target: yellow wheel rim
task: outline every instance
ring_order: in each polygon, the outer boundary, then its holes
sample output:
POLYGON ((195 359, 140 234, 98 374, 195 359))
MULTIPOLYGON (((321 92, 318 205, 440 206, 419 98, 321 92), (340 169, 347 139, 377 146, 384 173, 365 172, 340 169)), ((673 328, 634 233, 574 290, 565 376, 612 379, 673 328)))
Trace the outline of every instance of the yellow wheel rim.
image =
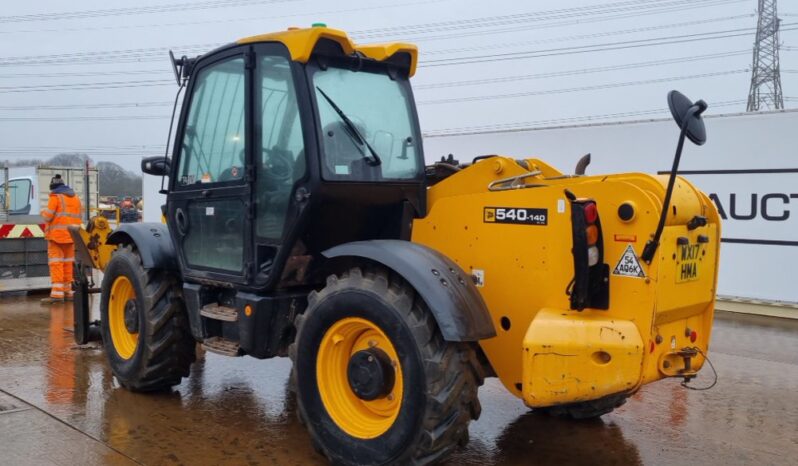
POLYGON ((130 359, 133 355, 136 349, 138 340, 138 332, 133 333, 128 331, 125 321, 125 306, 128 301, 136 298, 135 292, 132 284, 127 277, 121 276, 116 278, 112 285, 108 307, 108 322, 110 330, 112 343, 118 355, 124 359, 130 359))
POLYGON ((385 433, 392 426, 400 411, 403 392, 403 380, 401 366, 394 346, 382 330, 375 324, 365 319, 352 317, 340 320, 327 330, 319 347, 316 368, 317 384, 322 401, 326 410, 338 427, 353 437, 364 439, 375 438, 385 433), (382 350, 390 360, 395 372, 393 389, 385 396, 369 401, 361 399, 354 393, 349 384, 347 371, 350 358, 356 353, 370 348, 376 348, 382 350))

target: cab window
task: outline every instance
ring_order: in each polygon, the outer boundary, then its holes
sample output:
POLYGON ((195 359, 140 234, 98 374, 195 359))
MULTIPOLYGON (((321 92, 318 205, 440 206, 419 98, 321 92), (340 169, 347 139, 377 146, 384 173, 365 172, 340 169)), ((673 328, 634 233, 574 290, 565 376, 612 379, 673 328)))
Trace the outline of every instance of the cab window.
POLYGON ((29 208, 29 194, 31 190, 31 181, 26 179, 20 180, 12 180, 9 182, 10 198, 10 210, 15 211, 21 211, 29 208))
POLYGON ((26 214, 30 214, 31 181, 27 179, 18 179, 8 181, 8 193, 9 197, 6 207, 5 191, 6 193, 5 184, 0 184, 0 209, 7 207, 9 214, 13 215, 26 214))
POLYGON ((245 70, 243 58, 239 57, 220 62, 200 70, 196 79, 182 143, 182 150, 176 182, 178 186, 200 185, 210 183, 242 181, 244 174, 245 148, 245 70))
POLYGON ((322 173, 325 179, 336 180, 359 181, 415 179, 420 169, 418 148, 421 141, 415 131, 409 88, 397 79, 393 79, 383 72, 358 71, 330 66, 325 69, 316 69, 312 76, 312 84, 316 99, 322 133, 322 173), (356 129, 351 128, 335 107, 345 114, 356 129), (382 162, 375 164, 372 148, 382 162), (358 141, 361 134, 371 147, 358 141))
POLYGON ((261 56, 256 70, 256 101, 259 105, 256 115, 256 128, 258 128, 259 148, 255 155, 257 175, 256 204, 256 232, 259 237, 276 241, 281 239, 287 211, 294 183, 305 175, 304 141, 297 100, 290 63, 288 59, 282 56, 261 56))

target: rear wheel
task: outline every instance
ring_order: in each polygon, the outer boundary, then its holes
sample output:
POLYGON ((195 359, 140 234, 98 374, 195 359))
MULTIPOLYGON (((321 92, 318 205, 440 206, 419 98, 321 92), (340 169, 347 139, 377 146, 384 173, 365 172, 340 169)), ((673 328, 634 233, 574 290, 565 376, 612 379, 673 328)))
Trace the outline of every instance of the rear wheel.
POLYGON ((316 448, 335 464, 427 464, 437 461, 468 440, 468 423, 481 414, 476 392, 484 377, 471 344, 447 342, 443 339, 433 316, 410 286, 400 279, 389 281, 389 273, 383 269, 364 274, 355 267, 339 277, 331 275, 324 290, 310 295, 308 309, 297 318, 297 336, 289 351, 294 363, 300 417, 307 425, 316 448))
POLYGON ((190 366, 195 358, 195 344, 190 332, 184 307, 180 295, 179 282, 169 273, 162 270, 144 270, 139 254, 129 245, 119 247, 114 254, 104 272, 101 297, 101 330, 106 352, 112 371, 122 386, 135 391, 150 391, 164 389, 180 383, 182 377, 188 376, 190 366))

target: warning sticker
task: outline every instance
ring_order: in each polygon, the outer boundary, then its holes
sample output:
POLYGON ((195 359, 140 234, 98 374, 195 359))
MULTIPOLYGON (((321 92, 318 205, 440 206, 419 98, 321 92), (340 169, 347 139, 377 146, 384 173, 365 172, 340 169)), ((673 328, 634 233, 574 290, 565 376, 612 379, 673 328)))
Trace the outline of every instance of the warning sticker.
POLYGON ((645 278, 645 274, 634 250, 631 244, 626 246, 626 248, 623 254, 614 269, 612 273, 614 275, 645 278))

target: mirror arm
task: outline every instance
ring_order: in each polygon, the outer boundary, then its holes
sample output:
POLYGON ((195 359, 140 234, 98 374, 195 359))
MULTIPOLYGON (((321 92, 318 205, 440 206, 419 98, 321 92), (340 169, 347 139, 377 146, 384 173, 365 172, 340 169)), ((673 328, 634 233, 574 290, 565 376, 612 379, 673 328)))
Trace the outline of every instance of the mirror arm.
POLYGON ((682 153, 688 125, 690 120, 696 112, 703 111, 700 105, 693 105, 686 113, 682 123, 679 139, 674 160, 667 187, 662 211, 656 231, 652 239, 647 242, 641 255, 641 258, 646 264, 650 264, 658 247, 670 206, 671 197, 682 153))
MULTIPOLYGON (((171 165, 169 157, 168 158, 169 146, 173 130, 176 111, 180 95, 186 85, 186 79, 182 80, 178 79, 179 88, 175 96, 167 139, 164 156, 164 163, 167 168, 167 173, 171 174, 171 165)), ((161 181, 161 187, 158 193, 164 195, 168 194, 168 191, 165 187, 165 180, 166 174, 163 174, 161 181)), ((174 58, 170 50, 170 55, 174 66, 174 58)), ((177 70, 175 67, 175 71, 177 75, 177 70)), ((185 64, 185 56, 183 61, 185 64)))

